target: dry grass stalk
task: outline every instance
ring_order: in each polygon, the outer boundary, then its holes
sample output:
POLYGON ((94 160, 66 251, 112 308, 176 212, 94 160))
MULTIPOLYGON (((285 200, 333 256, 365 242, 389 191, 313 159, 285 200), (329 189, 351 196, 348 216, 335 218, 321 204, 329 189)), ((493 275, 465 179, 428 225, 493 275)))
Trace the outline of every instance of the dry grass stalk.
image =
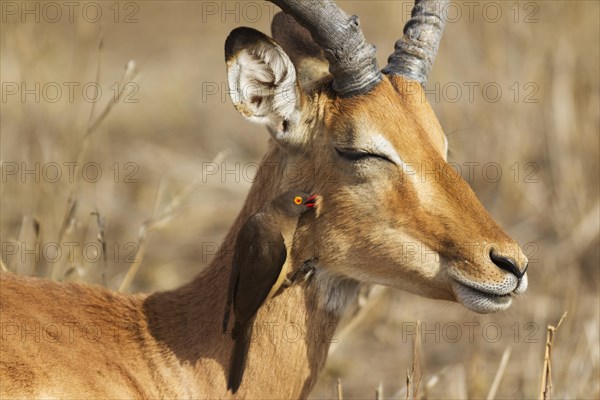
POLYGON ((378 400, 383 400, 384 393, 383 390, 383 382, 380 381, 379 385, 378 386, 375 390, 375 399, 378 400))
POLYGON ((407 369, 406 386, 406 400, 414 399, 418 399, 419 393, 419 389, 423 374, 420 359, 420 332, 421 320, 417 320, 416 324, 417 328, 416 333, 413 338, 413 345, 412 364, 411 369, 407 369))
POLYGON ((552 393, 551 366, 551 358, 552 348, 554 343, 555 335, 567 314, 567 312, 565 311, 556 326, 548 325, 547 330, 547 337, 545 349, 544 364, 542 375, 541 385, 539 399, 542 400, 547 400, 551 399, 552 393))
POLYGON ((338 400, 343 400, 343 395, 341 379, 338 378, 337 381, 337 396, 338 400))
POLYGON ((406 378, 406 400, 410 400, 414 399, 413 394, 413 372, 409 369, 407 369, 406 378))
POLYGON ((413 338, 413 358, 412 369, 411 373, 413 377, 417 377, 413 390, 413 398, 418 399, 420 385, 423 374, 423 371, 421 365, 421 358, 420 354, 421 350, 420 331, 421 321, 419 318, 417 321, 417 328, 416 333, 413 338))
POLYGON ((18 253, 14 255, 11 270, 18 274, 33 276, 37 275, 40 246, 35 245, 40 243, 40 222, 34 217, 26 214, 22 219, 18 234, 17 242, 23 245, 18 253), (25 249, 31 249, 35 252, 33 257, 28 256, 25 249))
MULTIPOLYGON (((90 124, 89 122, 84 138, 85 142, 88 138, 97 128, 110 112, 113 106, 119 102, 127 88, 126 82, 130 82, 134 80, 138 73, 135 61, 131 60, 127 64, 126 69, 123 75, 119 85, 119 90, 115 97, 113 101, 109 101, 99 115, 92 122, 93 108, 90 117, 90 124)), ((98 45, 101 46, 101 43, 98 45)))
POLYGON ((68 228, 71 224, 74 218, 78 203, 76 199, 71 196, 69 196, 67 209, 63 218, 63 221, 59 230, 58 239, 58 243, 62 243, 65 233, 68 228))
MULTIPOLYGON (((148 234, 155 228, 162 226, 170 221, 181 204, 193 191, 201 183, 202 175, 198 174, 196 178, 179 193, 175 196, 169 204, 159 213, 155 212, 153 216, 144 222, 140 227, 138 235, 138 248, 133 262, 129 268, 118 289, 119 292, 127 291, 138 271, 146 251, 148 234)), ((222 151, 211 161, 214 163, 221 163, 227 155, 228 151, 222 151)))
MULTIPOLYGON (((65 236, 70 228, 75 224, 75 216, 78 206, 78 202, 74 195, 75 191, 72 191, 68 200, 68 204, 58 235, 58 245, 62 247, 65 240, 65 236)), ((61 280, 65 276, 67 267, 66 269, 65 267, 70 257, 63 257, 61 261, 55 264, 52 268, 51 279, 56 280, 61 280)))
POLYGON ((97 211, 90 213, 95 216, 98 229, 97 240, 101 247, 102 255, 103 266, 101 274, 102 284, 106 287, 108 287, 107 272, 108 268, 107 263, 107 257, 105 235, 105 218, 101 217, 100 213, 96 210, 97 211))
MULTIPOLYGON (((447 375, 448 367, 444 367, 436 373, 432 374, 424 384, 423 389, 424 393, 421 398, 429 398, 428 394, 428 390, 433 388, 437 385, 442 381, 441 377, 447 375)), ((407 396, 407 388, 403 385, 395 394, 389 398, 401 398, 407 396)))
POLYGON ((506 367, 510 358, 512 348, 509 345, 504 351, 501 358, 500 363, 491 386, 486 399, 489 400, 493 400, 495 397, 501 381, 504 375, 506 367))

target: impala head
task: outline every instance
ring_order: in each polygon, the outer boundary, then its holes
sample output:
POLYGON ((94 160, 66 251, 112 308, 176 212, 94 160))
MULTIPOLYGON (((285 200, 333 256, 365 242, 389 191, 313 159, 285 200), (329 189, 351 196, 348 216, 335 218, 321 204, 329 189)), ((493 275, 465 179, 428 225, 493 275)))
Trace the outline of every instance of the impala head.
POLYGON ((418 0, 402 40, 398 41, 386 67, 380 72, 375 59, 375 48, 365 41, 356 17, 348 17, 331 1, 306 2, 274 0, 290 16, 278 13, 273 22, 274 40, 252 29, 240 28, 232 32, 225 45, 230 90, 235 107, 248 119, 266 125, 274 140, 252 187, 256 196, 267 196, 293 188, 303 188, 321 195, 316 215, 308 212, 297 235, 299 257, 318 256, 321 269, 331 276, 396 287, 429 297, 458 301, 471 310, 482 313, 503 310, 510 305, 512 295, 524 292, 527 286, 527 260, 518 245, 494 222, 465 181, 446 163, 447 140, 430 106, 424 99, 422 88, 435 56, 443 27, 441 1, 418 0))

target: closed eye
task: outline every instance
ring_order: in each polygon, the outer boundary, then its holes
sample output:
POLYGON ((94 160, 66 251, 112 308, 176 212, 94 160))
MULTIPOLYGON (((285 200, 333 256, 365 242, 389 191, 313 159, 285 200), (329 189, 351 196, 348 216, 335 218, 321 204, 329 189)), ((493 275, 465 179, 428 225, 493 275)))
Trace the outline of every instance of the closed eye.
POLYGON ((372 158, 378 159, 394 164, 387 156, 381 154, 373 153, 364 150, 349 148, 335 148, 338 155, 348 161, 352 162, 356 162, 367 159, 372 158))

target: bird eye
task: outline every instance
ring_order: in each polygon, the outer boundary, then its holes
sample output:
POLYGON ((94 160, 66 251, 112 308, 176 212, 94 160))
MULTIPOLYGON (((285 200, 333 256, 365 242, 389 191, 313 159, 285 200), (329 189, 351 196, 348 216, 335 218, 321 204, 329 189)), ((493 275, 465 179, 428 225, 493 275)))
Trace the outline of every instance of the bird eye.
POLYGON ((297 195, 294 199, 294 203, 298 205, 300 205, 302 202, 302 198, 298 196, 297 195))

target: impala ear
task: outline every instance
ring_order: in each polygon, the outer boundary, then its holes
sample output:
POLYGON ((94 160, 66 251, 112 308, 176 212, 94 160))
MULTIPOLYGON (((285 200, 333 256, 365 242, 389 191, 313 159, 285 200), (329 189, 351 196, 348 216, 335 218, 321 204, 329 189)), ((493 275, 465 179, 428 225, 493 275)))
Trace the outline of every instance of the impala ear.
POLYGON ((288 131, 300 121, 299 102, 299 89, 297 84, 295 68, 287 54, 269 37, 253 29, 247 28, 237 28, 231 32, 225 43, 225 52, 228 78, 229 92, 235 107, 244 116, 250 120, 266 125, 273 136, 279 141, 292 141, 293 135, 288 131))

